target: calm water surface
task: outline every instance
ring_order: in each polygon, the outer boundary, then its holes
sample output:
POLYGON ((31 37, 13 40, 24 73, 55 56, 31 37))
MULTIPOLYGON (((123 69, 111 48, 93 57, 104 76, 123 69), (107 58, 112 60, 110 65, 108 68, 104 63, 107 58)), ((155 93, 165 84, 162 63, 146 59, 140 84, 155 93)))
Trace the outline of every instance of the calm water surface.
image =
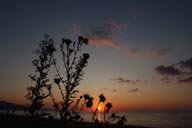
MULTIPOLYGON (((118 115, 125 115, 127 119, 126 125, 137 125, 148 126, 162 128, 192 128, 192 112, 188 113, 184 112, 186 113, 166 113, 160 112, 162 113, 118 113, 118 115)), ((92 116, 90 115, 92 114, 88 114, 84 113, 83 116, 84 116, 86 121, 90 121, 91 118, 87 118, 92 116)), ((102 118, 102 113, 99 116, 101 120, 102 118)))
MULTIPOLYGON (((162 113, 164 112, 156 113, 137 113, 139 112, 135 113, 136 112, 127 113, 123 112, 125 113, 118 113, 118 115, 125 115, 127 119, 127 120, 126 124, 131 125, 138 125, 155 127, 160 128, 192 128, 192 112, 188 112, 181 113, 183 112, 169 113, 162 113)), ((92 114, 90 113, 82 113, 82 117, 84 118, 84 121, 91 121, 92 114)), ((60 118, 59 117, 58 113, 53 112, 55 111, 50 111, 52 115, 56 118, 60 118)), ((98 116, 98 119, 102 120, 103 115, 104 114, 100 113, 96 116, 98 116)), ((23 115, 25 113, 22 111, 16 111, 15 114, 23 115)), ((1 112, 5 113, 5 111, 0 111, 1 112)))

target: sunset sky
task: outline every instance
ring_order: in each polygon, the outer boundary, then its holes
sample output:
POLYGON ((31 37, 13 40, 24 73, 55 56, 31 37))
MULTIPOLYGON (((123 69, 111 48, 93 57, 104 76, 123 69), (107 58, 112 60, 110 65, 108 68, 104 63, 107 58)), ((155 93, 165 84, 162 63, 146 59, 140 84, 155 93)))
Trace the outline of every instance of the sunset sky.
POLYGON ((33 84, 28 76, 30 74, 34 74, 34 69, 31 62, 35 57, 32 52, 43 38, 43 34, 48 34, 54 39, 57 49, 63 37, 69 38, 76 40, 79 35, 85 36, 90 39, 90 44, 82 51, 90 53, 90 57, 88 66, 85 70, 85 75, 83 80, 78 88, 82 93, 88 93, 92 95, 97 99, 97 96, 102 93, 106 96, 108 101, 112 102, 115 110, 133 111, 186 110, 192 110, 192 38, 192 1, 188 0, 26 0, 1 0, 0 3, 0 81, 0 100, 4 100, 20 104, 26 105, 27 101, 24 97, 26 94, 26 88, 33 84))

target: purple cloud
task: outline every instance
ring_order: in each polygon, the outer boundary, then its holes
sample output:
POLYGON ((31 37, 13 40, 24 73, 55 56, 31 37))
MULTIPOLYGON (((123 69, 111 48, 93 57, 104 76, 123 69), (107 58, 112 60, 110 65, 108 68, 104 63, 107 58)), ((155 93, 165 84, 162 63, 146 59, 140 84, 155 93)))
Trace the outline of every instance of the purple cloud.
POLYGON ((178 69, 173 66, 167 66, 161 65, 155 68, 155 70, 156 72, 164 76, 177 76, 182 74, 182 72, 178 69))
POLYGON ((188 59, 184 61, 180 61, 178 64, 182 66, 180 67, 186 68, 192 71, 192 58, 188 59))
POLYGON ((162 80, 163 81, 166 83, 171 83, 169 82, 176 81, 178 83, 192 83, 192 58, 182 61, 179 61, 178 63, 170 65, 171 66, 167 66, 161 65, 155 68, 155 70, 156 72, 164 77, 162 80))
POLYGON ((180 83, 192 83, 192 76, 188 76, 190 77, 180 79, 176 82, 180 83))
POLYGON ((142 83, 140 82, 146 83, 148 81, 138 80, 140 79, 134 80, 132 80, 121 77, 116 78, 113 79, 111 79, 116 81, 118 81, 116 82, 123 83, 133 84, 142 83))

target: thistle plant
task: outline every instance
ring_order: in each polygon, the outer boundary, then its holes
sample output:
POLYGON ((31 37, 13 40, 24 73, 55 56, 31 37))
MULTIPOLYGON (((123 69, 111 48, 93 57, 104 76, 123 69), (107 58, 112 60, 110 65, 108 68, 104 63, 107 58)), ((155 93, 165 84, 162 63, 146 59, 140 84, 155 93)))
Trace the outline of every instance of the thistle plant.
POLYGON ((38 48, 33 52, 36 54, 37 58, 32 61, 32 63, 35 68, 35 75, 29 75, 30 79, 34 82, 34 85, 28 87, 27 90, 28 92, 26 96, 25 96, 30 102, 28 111, 32 118, 33 117, 38 117, 42 116, 42 113, 40 113, 40 109, 44 106, 44 101, 47 97, 51 96, 50 95, 49 91, 51 90, 51 85, 49 82, 48 75, 50 68, 53 63, 53 54, 55 51, 56 50, 53 44, 54 44, 53 40, 49 38, 49 36, 48 35, 44 35, 44 40, 41 41, 38 48))
MULTIPOLYGON (((62 100, 58 102, 52 97, 52 102, 53 100, 55 110, 59 112, 61 119, 65 120, 66 121, 76 119, 80 119, 79 116, 79 111, 83 109, 84 105, 82 105, 79 109, 79 105, 83 98, 84 99, 84 103, 86 103, 86 107, 90 107, 90 96, 88 99, 85 95, 78 98, 77 97, 78 92, 80 92, 75 88, 81 83, 79 82, 83 79, 84 71, 85 67, 87 66, 89 57, 90 57, 88 53, 86 53, 80 54, 81 49, 83 46, 88 44, 88 39, 81 36, 79 36, 77 42, 72 40, 63 38, 60 45, 60 50, 62 57, 63 66, 64 70, 64 74, 59 70, 57 64, 58 66, 56 59, 53 64, 56 71, 56 75, 54 79, 54 82, 57 86, 60 92, 61 99, 62 100)), ((51 93, 49 94, 52 96, 51 93)))
POLYGON ((99 95, 99 100, 94 111, 92 113, 92 119, 93 123, 97 126, 98 124, 98 127, 101 127, 103 124, 105 128, 106 127, 110 125, 112 121, 113 122, 116 121, 116 124, 119 125, 125 125, 123 124, 127 121, 125 116, 119 116, 114 113, 111 113, 110 111, 112 107, 112 103, 108 102, 105 105, 106 100, 105 96, 102 94, 99 95), (98 108, 99 107, 101 103, 105 104, 103 112, 103 121, 99 121, 97 118, 98 108))
POLYGON ((102 94, 100 95, 99 96, 99 100, 96 106, 95 111, 92 112, 92 121, 94 122, 98 122, 98 119, 96 117, 98 110, 98 108, 100 104, 105 102, 106 100, 105 96, 102 94))

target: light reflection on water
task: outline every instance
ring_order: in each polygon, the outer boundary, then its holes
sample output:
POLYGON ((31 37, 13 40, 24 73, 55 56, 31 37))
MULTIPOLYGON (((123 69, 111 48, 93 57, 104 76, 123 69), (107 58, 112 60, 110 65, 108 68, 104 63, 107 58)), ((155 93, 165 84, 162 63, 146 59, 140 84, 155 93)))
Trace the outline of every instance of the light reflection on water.
POLYGON ((101 114, 99 111, 97 114, 97 118, 101 123, 102 119, 101 114))
MULTIPOLYGON (((127 119, 127 120, 126 124, 131 125, 138 125, 155 127, 164 128, 191 128, 192 126, 192 112, 186 113, 187 112, 181 113, 160 113, 139 113, 133 112, 131 113, 116 113, 119 115, 125 115, 127 119)), ((81 113, 81 115, 84 119, 84 121, 88 121, 91 122, 92 117, 92 113, 84 112, 85 113, 81 113)), ((54 111, 50 111, 51 115, 58 119, 59 119, 59 114, 54 111)), ((98 113, 97 116, 98 120, 101 121, 103 120, 103 113, 98 113)), ((15 111, 15 114, 23 115, 25 113, 22 111, 15 111)), ((2 113, 7 113, 4 111, 0 111, 2 113)))

